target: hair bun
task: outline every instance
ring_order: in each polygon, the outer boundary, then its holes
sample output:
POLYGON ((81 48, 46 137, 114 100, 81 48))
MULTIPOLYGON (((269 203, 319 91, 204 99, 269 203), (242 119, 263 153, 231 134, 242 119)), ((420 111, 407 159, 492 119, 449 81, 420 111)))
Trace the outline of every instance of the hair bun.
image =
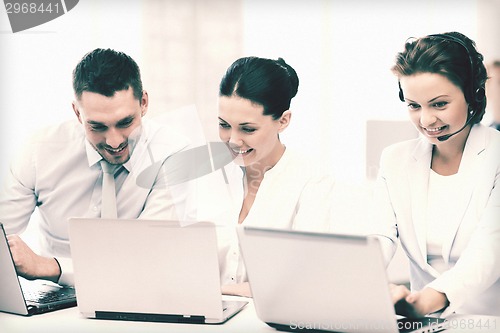
POLYGON ((290 81, 291 85, 290 98, 294 98, 298 91, 299 79, 297 74, 295 70, 291 66, 287 64, 283 58, 279 57, 276 63, 286 70, 288 74, 290 81))

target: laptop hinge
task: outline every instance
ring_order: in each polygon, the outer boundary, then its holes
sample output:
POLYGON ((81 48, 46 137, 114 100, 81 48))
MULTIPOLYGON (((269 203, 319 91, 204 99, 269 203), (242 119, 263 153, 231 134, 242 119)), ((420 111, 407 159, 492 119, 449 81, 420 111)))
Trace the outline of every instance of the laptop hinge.
POLYGON ((155 314, 139 313, 119 312, 99 311, 95 311, 95 319, 122 320, 134 321, 157 322, 180 323, 201 324, 205 324, 205 316, 192 316, 168 314, 155 314))

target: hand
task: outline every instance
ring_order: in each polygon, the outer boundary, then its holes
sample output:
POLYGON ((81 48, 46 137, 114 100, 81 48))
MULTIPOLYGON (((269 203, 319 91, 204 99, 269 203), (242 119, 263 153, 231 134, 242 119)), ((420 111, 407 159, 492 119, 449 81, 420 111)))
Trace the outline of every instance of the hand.
POLYGON ((17 235, 8 235, 7 238, 10 249, 16 269, 18 275, 30 280, 39 279, 45 279, 57 282, 61 273, 58 263, 56 262, 54 258, 49 258, 40 256, 33 252, 31 248, 17 235))
POLYGON ((395 308, 396 314, 410 318, 415 318, 422 317, 426 314, 422 314, 415 309, 413 305, 405 299, 411 295, 410 289, 409 291, 405 286, 401 285, 390 284, 390 290, 392 298, 393 303, 395 308))
POLYGON ((225 285, 221 286, 222 294, 226 295, 239 296, 241 296, 251 298, 252 296, 249 284, 248 282, 244 282, 244 283, 225 285))
POLYGON ((428 287, 416 292, 411 292, 404 286, 391 284, 390 289, 393 302, 395 306, 396 313, 405 317, 414 318, 422 317, 430 313, 438 311, 446 307, 449 303, 446 295, 428 287))

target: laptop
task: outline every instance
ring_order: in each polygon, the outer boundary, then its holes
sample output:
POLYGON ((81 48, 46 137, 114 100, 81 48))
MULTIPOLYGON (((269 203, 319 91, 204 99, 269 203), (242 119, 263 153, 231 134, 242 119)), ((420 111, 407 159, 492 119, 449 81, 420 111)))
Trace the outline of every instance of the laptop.
POLYGON ((240 245, 247 272, 256 312, 259 319, 278 330, 284 331, 331 332, 382 332, 386 333, 409 332, 436 332, 445 329, 444 319, 436 318, 424 318, 416 319, 402 318, 398 322, 390 292, 381 249, 377 239, 368 237, 302 232, 286 230, 267 229, 238 226, 237 231, 240 245))
POLYGON ((15 267, 3 224, 0 223, 0 311, 27 316, 56 310, 76 306, 76 301, 75 290, 70 287, 63 287, 48 281, 38 280, 30 281, 18 276, 15 267))
POLYGON ((186 225, 177 221, 110 219, 70 218, 69 223, 69 231, 74 270, 75 286, 79 310, 84 317, 100 319, 144 321, 201 324, 222 324, 239 312, 249 302, 241 301, 223 301, 221 291, 217 239, 215 225, 209 222, 202 222, 186 225))

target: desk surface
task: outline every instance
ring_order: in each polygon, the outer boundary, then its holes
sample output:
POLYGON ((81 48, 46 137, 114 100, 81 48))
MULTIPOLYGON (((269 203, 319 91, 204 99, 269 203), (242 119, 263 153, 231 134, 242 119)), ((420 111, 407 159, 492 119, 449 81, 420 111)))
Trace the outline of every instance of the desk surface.
MULTIPOLYGON (((180 332, 229 332, 233 333, 242 332, 278 332, 258 319, 251 299, 249 304, 238 314, 222 325, 201 325, 139 322, 125 321, 114 321, 83 318, 76 307, 28 317, 4 313, 0 313, 0 331, 4 333, 61 332, 104 332, 108 333, 147 332, 167 332, 171 333, 180 332)), ((466 332, 471 333, 480 332, 489 333, 500 332, 500 317, 455 315, 449 318, 451 327, 445 332, 466 332)))

